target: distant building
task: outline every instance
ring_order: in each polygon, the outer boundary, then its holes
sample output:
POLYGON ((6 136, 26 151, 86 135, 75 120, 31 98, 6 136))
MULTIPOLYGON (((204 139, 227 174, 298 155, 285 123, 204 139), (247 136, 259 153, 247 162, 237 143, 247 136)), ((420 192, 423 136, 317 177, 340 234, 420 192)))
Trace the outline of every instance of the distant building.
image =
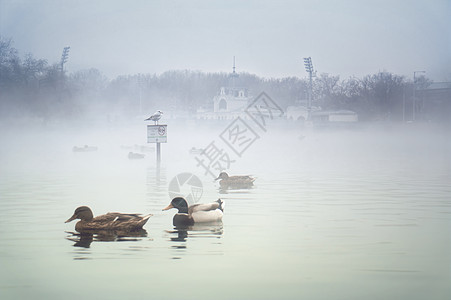
POLYGON ((244 109, 248 104, 249 99, 248 92, 246 88, 229 87, 221 87, 219 94, 215 96, 213 100, 214 106, 214 113, 229 113, 244 109))
POLYGON ((335 111, 316 111, 312 112, 311 120, 314 124, 323 125, 333 125, 346 124, 358 122, 358 115, 354 111, 346 110, 339 110, 335 111))
MULTIPOLYGON (((312 107, 310 114, 310 120, 312 124, 317 126, 345 124, 354 123, 358 121, 358 116, 355 112, 348 110, 325 111, 318 107, 312 107)), ((291 106, 287 107, 286 115, 288 120, 296 121, 305 123, 308 119, 309 111, 307 105, 303 105, 291 106)))
POLYGON ((427 121, 451 122, 451 82, 438 82, 430 84, 426 89, 417 90, 417 111, 419 119, 427 121))
POLYGON ((253 98, 250 96, 247 88, 236 86, 238 75, 235 71, 235 65, 234 65, 232 74, 230 74, 229 81, 229 85, 220 88, 217 95, 213 99, 213 111, 205 109, 201 109, 197 110, 197 119, 212 120, 228 120, 240 117, 244 119, 249 119, 245 111, 246 107, 252 102, 253 98))

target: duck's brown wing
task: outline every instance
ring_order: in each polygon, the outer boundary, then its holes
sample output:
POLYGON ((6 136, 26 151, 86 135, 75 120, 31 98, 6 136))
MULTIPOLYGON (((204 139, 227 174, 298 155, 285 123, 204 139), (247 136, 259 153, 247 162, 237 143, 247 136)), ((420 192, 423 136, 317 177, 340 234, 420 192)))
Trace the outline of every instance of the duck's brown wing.
POLYGON ((143 219, 143 217, 139 214, 129 214, 113 212, 111 212, 104 215, 101 215, 96 217, 91 221, 99 224, 103 223, 102 224, 114 222, 116 223, 130 221, 139 221, 143 219))
POLYGON ((116 215, 116 220, 123 221, 137 219, 142 219, 142 216, 139 214, 131 214, 119 213, 115 213, 116 215))
POLYGON ((96 216, 91 222, 101 223, 114 221, 119 213, 107 213, 107 214, 96 216))
POLYGON ((102 217, 103 223, 108 224, 109 227, 114 228, 139 228, 143 226, 148 220, 151 215, 142 216, 141 214, 113 213, 107 213, 106 215, 100 216, 95 219, 102 217))
POLYGON ((83 222, 81 221, 76 224, 76 231, 85 230, 91 230, 95 231, 102 230, 136 230, 141 229, 143 225, 147 222, 151 215, 142 216, 138 214, 109 213, 98 216, 94 218, 88 222, 83 222))
POLYGON ((142 228, 142 226, 146 224, 151 215, 146 215, 148 216, 140 217, 141 216, 135 217, 127 218, 127 216, 118 217, 114 222, 113 220, 113 227, 126 228, 133 229, 138 228, 142 228))
POLYGON ((251 181, 255 180, 255 179, 248 175, 244 175, 246 176, 233 176, 229 177, 229 180, 234 181, 251 181))

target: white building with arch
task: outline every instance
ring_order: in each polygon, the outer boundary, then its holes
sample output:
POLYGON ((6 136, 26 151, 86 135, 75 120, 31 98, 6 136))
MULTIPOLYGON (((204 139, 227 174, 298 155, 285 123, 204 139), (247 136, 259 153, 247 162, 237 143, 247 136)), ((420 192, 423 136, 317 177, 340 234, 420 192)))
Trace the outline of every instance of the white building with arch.
POLYGON ((250 119, 244 111, 253 100, 253 97, 250 96, 247 88, 236 86, 236 79, 240 76, 235 71, 235 64, 233 68, 233 73, 230 74, 230 85, 221 87, 216 96, 213 97, 213 111, 201 110, 197 110, 197 119, 212 120, 230 120, 239 117, 246 119, 250 119))

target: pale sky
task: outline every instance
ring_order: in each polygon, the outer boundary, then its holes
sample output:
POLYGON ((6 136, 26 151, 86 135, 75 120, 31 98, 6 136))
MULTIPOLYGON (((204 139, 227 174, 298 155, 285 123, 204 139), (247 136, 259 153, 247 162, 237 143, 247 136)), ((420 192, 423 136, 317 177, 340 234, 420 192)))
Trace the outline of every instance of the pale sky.
POLYGON ((159 74, 168 70, 196 70, 208 72, 230 72, 235 55, 238 72, 247 72, 265 77, 284 77, 288 76, 307 77, 302 58, 310 56, 318 73, 328 73, 345 79, 351 76, 361 77, 381 71, 386 71, 412 79, 414 71, 426 71, 426 76, 436 81, 451 81, 451 0, 301 0, 295 1, 265 0, 177 0, 0 0, 0 36, 12 39, 22 58, 25 53, 32 53, 34 57, 47 59, 49 63, 59 62, 63 48, 67 45, 71 47, 66 68, 69 72, 95 67, 111 79, 119 75, 130 75, 140 73, 159 74))

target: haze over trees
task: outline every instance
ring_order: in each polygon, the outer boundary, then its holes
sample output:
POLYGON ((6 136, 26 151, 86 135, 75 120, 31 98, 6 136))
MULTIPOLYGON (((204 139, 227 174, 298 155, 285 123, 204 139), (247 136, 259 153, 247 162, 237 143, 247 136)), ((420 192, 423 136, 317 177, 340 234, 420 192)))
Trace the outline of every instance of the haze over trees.
MULTIPOLYGON (((212 108, 212 100, 222 86, 229 86, 231 78, 228 72, 208 73, 198 71, 180 70, 168 71, 158 75, 150 73, 146 74, 123 75, 109 80, 100 70, 92 69, 67 72, 59 64, 36 58, 31 54, 26 54, 21 58, 18 50, 14 48, 12 39, 0 37, 0 118, 5 119, 33 118, 44 122, 55 120, 67 120, 83 118, 103 118, 113 115, 123 118, 133 118, 153 111, 157 109, 193 114, 200 108, 212 108)), ((358 113, 360 121, 386 120, 401 121, 406 111, 406 103, 412 103, 413 82, 404 77, 384 71, 361 78, 353 78, 341 79, 339 75, 319 74, 313 79, 313 105, 326 110, 352 110, 358 113)), ((240 73, 235 85, 248 88, 251 95, 255 96, 264 91, 284 109, 290 106, 302 104, 308 97, 308 79, 295 77, 277 78, 264 78, 248 73, 240 73)), ((417 89, 426 87, 433 82, 426 77, 420 75, 417 79, 417 89)))

